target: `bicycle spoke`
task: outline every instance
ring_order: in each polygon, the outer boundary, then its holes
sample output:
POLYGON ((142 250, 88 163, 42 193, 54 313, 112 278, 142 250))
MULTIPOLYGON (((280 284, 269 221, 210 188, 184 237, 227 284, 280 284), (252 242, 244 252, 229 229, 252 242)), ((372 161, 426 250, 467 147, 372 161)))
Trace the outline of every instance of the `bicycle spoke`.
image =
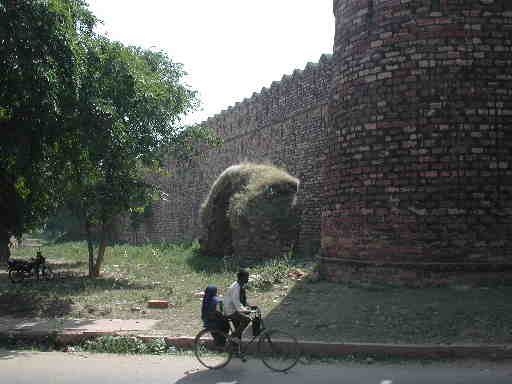
POLYGON ((227 365, 232 357, 233 350, 232 345, 227 335, 220 331, 204 329, 196 336, 194 343, 194 348, 195 354, 200 363, 206 367, 212 369, 218 369, 227 365))
POLYGON ((301 353, 297 339, 292 335, 282 331, 276 330, 271 330, 263 333, 260 337, 258 343, 258 350, 260 357, 265 365, 272 370, 282 372, 289 370, 298 362, 301 353))

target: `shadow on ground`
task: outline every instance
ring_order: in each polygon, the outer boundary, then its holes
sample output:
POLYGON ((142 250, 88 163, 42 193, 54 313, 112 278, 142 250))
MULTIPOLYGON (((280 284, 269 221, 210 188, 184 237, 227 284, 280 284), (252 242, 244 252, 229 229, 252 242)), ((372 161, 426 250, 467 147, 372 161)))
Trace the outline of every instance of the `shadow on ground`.
POLYGON ((36 350, 43 351, 48 351, 55 350, 57 343, 54 332, 61 330, 74 330, 87 329, 94 326, 94 320, 80 319, 68 319, 64 320, 60 319, 25 319, 6 316, 0 317, 0 361, 3 360, 26 356, 26 355, 19 352, 36 350))
POLYGON ((92 279, 82 274, 71 271, 57 272, 57 278, 48 281, 32 278, 24 280, 20 283, 14 284, 9 280, 7 272, 0 272, 0 314, 18 317, 60 317, 72 312, 73 300, 68 296, 86 293, 90 295, 108 290, 120 290, 124 289, 137 290, 152 288, 152 285, 131 282, 127 280, 111 277, 103 277, 92 279))
POLYGON ((8 345, 3 344, 2 340, 0 338, 0 362, 4 360, 8 360, 18 358, 23 356, 23 354, 18 350, 11 348, 10 349, 8 345))
POLYGON ((226 384, 230 383, 242 383, 248 380, 250 375, 246 366, 240 360, 235 358, 230 362, 228 366, 222 369, 206 370, 201 369, 193 370, 189 372, 185 372, 185 376, 177 381, 176 384, 210 383, 226 384))
POLYGON ((418 288, 408 288, 381 284, 357 283, 346 284, 326 282, 310 282, 306 280, 298 282, 280 298, 280 302, 265 318, 266 327, 274 327, 289 331, 302 340, 342 342, 399 343, 423 343, 427 344, 462 343, 490 343, 497 344, 512 343, 512 301, 508 299, 512 296, 512 287, 506 282, 488 281, 478 285, 457 284, 440 287, 418 288))
POLYGON ((192 255, 186 259, 187 264, 196 272, 217 273, 222 271, 224 266, 222 261, 215 257, 210 257, 202 255, 199 248, 192 249, 192 255))
POLYGON ((69 261, 65 262, 54 262, 52 263, 52 267, 60 269, 79 269, 84 266, 88 264, 87 263, 83 261, 69 261))

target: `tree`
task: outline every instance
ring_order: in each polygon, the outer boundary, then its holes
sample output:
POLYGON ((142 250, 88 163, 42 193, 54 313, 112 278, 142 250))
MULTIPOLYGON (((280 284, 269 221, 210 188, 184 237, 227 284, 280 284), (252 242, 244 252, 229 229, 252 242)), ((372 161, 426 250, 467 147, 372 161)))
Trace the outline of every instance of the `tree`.
MULTIPOLYGON (((62 179, 67 188, 65 198, 76 213, 83 221, 87 236, 89 255, 89 273, 91 277, 99 276, 107 244, 109 229, 117 216, 132 211, 140 211, 151 202, 158 190, 146 177, 150 171, 161 169, 166 151, 180 144, 179 123, 180 117, 196 106, 196 93, 180 82, 185 74, 181 65, 171 61, 165 53, 133 47, 127 47, 118 42, 113 42, 102 36, 84 38, 85 53, 80 79, 76 125, 79 129, 69 138, 70 150, 65 151, 71 155, 64 160, 62 179), (99 245, 95 257, 92 233, 93 227, 99 227, 99 245)), ((196 136, 203 134, 204 130, 196 130, 196 136)))
POLYGON ((17 235, 44 222, 51 210, 66 201, 82 220, 88 234, 90 276, 98 276, 106 245, 106 236, 100 239, 96 259, 91 233, 93 227, 98 227, 104 236, 117 214, 142 210, 158 192, 145 175, 148 170, 161 170, 166 151, 171 150, 182 155, 189 149, 189 137, 211 137, 210 133, 199 127, 183 131, 180 127, 180 118, 197 105, 196 93, 180 82, 185 74, 181 65, 170 60, 165 53, 126 46, 95 34, 94 27, 97 21, 82 0, 0 0, 0 114, 1 139, 0 144, 0 181, 4 187, 0 189, 0 259, 9 258, 8 242, 11 235, 17 235))
POLYGON ((0 0, 0 67, 2 71, 0 78, 0 184, 0 261, 4 261, 10 256, 8 244, 11 235, 20 236, 22 232, 41 224, 58 199, 56 174, 53 161, 54 155, 61 150, 60 140, 69 128, 70 117, 74 113, 77 97, 77 61, 80 36, 91 34, 96 20, 81 0, 0 0))

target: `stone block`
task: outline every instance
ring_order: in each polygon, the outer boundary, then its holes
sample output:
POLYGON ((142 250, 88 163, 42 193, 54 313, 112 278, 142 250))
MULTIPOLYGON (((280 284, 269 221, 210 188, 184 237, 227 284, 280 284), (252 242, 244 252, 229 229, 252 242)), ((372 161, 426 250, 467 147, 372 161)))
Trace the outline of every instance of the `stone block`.
POLYGON ((165 300, 149 300, 147 303, 148 308, 152 308, 165 309, 169 307, 169 301, 165 300))

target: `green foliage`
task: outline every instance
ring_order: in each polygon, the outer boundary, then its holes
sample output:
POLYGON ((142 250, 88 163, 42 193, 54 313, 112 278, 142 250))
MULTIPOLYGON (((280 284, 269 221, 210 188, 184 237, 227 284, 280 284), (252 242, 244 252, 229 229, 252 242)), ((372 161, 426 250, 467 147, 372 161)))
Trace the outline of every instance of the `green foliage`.
MULTIPOLYGON (((80 78, 81 85, 78 91, 78 110, 76 127, 81 127, 70 141, 69 154, 63 161, 62 181, 67 187, 64 195, 77 216, 83 218, 87 232, 93 226, 101 226, 100 233, 106 233, 116 216, 130 212, 135 218, 144 211, 159 192, 155 184, 147 179, 149 171, 160 169, 164 161, 163 154, 172 144, 181 117, 196 106, 196 93, 180 83, 184 73, 181 65, 170 60, 165 53, 133 47, 127 47, 118 42, 113 42, 102 36, 90 36, 83 40, 85 54, 80 78)), ((90 259, 98 275, 104 248, 100 247, 96 262, 90 254, 90 259)))
POLYGON ((173 346, 168 346, 164 338, 153 338, 145 341, 140 338, 131 336, 116 336, 108 335, 95 338, 97 339, 87 340, 80 345, 81 349, 88 352, 108 353, 127 354, 151 354, 155 355, 170 354, 177 354, 178 350, 173 346))
POLYGON ((297 238, 299 225, 299 210, 295 201, 300 181, 283 170, 270 164, 259 164, 246 162, 227 168, 215 181, 200 209, 202 232, 200 236, 201 252, 214 258, 223 260, 225 269, 230 270, 256 263, 260 259, 276 258, 285 248, 290 248, 297 238), (259 256, 247 257, 248 247, 259 249, 259 256))
POLYGON ((190 160, 195 157, 204 154, 208 149, 218 147, 222 145, 223 141, 221 137, 216 135, 215 131, 208 127, 200 125, 195 125, 179 131, 171 137, 171 144, 166 150, 166 155, 173 160, 183 163, 190 160))
MULTIPOLYGON (((270 164, 259 164, 247 162, 228 167, 215 181, 200 209, 200 213, 203 230, 201 237, 203 251, 208 254, 220 256, 225 256, 225 250, 230 248, 231 236, 225 236, 234 229, 248 231, 251 225, 258 225, 265 221, 273 222, 279 233, 294 232, 289 230, 295 226, 297 220, 294 216, 295 198, 300 181, 283 170, 270 164)), ((239 262, 234 258, 227 263, 235 265, 239 262)))
POLYGON ((148 170, 161 170, 166 161, 165 153, 173 149, 182 156, 193 150, 197 152, 205 148, 188 145, 194 142, 215 143, 214 134, 199 126, 185 130, 180 125, 181 118, 198 105, 196 93, 183 84, 184 66, 171 60, 165 52, 126 46, 93 32, 97 20, 89 11, 84 0, 56 0, 42 1, 20 0, 0 3, 0 66, 0 127, 2 134, 0 145, 0 181, 5 187, 0 190, 0 207, 2 211, 0 241, 42 224, 49 214, 66 201, 76 216, 82 220, 87 228, 95 225, 108 226, 116 215, 132 211, 143 211, 160 191, 147 178, 148 170))
POLYGON ((0 129, 2 136, 0 143, 0 181, 4 187, 0 191, 0 199, 2 238, 11 234, 18 235, 41 224, 58 199, 56 191, 59 184, 56 177, 58 171, 54 166, 53 158, 60 151, 62 134, 68 130, 70 117, 74 112, 78 82, 77 56, 79 52, 79 39, 81 34, 90 34, 96 20, 81 0, 62 0, 40 1, 19 0, 15 1, 3 1, 0 5, 0 67, 2 71, 0 78, 0 129))
POLYGON ((11 119, 10 111, 8 109, 0 107, 0 120, 7 120, 11 119))
POLYGON ((83 223, 66 206, 61 206, 53 212, 47 220, 42 230, 42 235, 46 240, 62 242, 62 241, 79 240, 85 240, 84 236, 83 223))
MULTIPOLYGON (((240 217, 246 216, 261 215, 269 217, 285 217, 287 213, 282 211, 288 209, 290 205, 290 195, 281 193, 283 190, 288 188, 294 194, 297 190, 299 181, 285 171, 269 164, 242 163, 234 169, 228 168, 231 172, 222 173, 227 180, 220 184, 228 183, 241 186, 234 195, 230 198, 230 206, 227 214, 230 218, 233 225, 238 226, 240 217), (265 199, 270 204, 263 204, 267 208, 262 210, 262 205, 260 202, 255 208, 253 203, 257 200, 262 200, 261 198, 265 199), (280 201, 285 204, 279 204, 280 201)), ((219 180, 221 181, 222 174, 219 180)))
POLYGON ((152 206, 151 205, 147 205, 143 207, 135 207, 131 209, 130 210, 130 225, 133 230, 137 230, 142 224, 147 219, 152 216, 153 212, 152 206))
POLYGON ((153 196, 154 187, 143 180, 143 170, 156 166, 163 147, 170 144, 169 138, 177 128, 175 124, 182 115, 191 109, 195 99, 195 93, 178 82, 184 74, 179 64, 174 64, 164 53, 124 46, 120 43, 110 41, 100 36, 86 39, 85 44, 86 52, 79 93, 79 112, 77 126, 87 128, 78 132, 78 139, 71 143, 70 149, 76 155, 66 159, 64 179, 70 186, 66 195, 71 200, 79 202, 79 208, 89 221, 104 221, 131 208, 144 207, 153 196))
POLYGON ((289 256, 282 259, 274 259, 267 262, 260 266, 256 267, 250 269, 250 280, 248 286, 248 288, 265 291, 265 290, 269 290, 276 284, 282 283, 288 279, 288 274, 292 266, 289 256))

